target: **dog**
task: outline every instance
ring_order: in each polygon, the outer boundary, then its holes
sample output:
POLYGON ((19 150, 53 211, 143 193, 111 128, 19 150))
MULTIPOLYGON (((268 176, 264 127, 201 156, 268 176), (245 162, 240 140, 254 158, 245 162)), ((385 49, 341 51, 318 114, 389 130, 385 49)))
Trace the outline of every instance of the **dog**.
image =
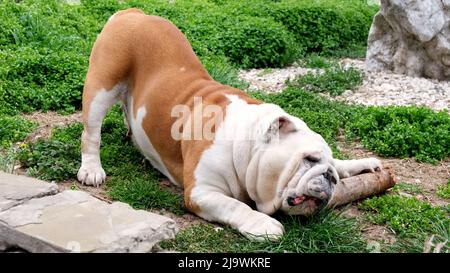
POLYGON ((185 206, 187 210, 207 220, 231 226, 252 239, 278 239, 284 232, 283 224, 270 216, 277 211, 293 214, 309 215, 315 212, 326 204, 333 192, 334 186, 343 178, 369 171, 373 172, 383 167, 378 159, 340 160, 333 158, 331 149, 320 135, 314 132, 300 119, 290 115, 276 105, 263 102, 250 97, 243 91, 214 81, 202 65, 188 41, 179 29, 169 21, 157 16, 150 16, 138 9, 128 9, 114 14, 107 22, 93 45, 83 92, 82 110, 84 129, 82 134, 81 157, 82 163, 76 177, 82 184, 98 186, 105 181, 106 175, 101 165, 99 153, 102 122, 110 107, 121 101, 126 123, 134 142, 145 157, 174 184, 183 187, 185 206))

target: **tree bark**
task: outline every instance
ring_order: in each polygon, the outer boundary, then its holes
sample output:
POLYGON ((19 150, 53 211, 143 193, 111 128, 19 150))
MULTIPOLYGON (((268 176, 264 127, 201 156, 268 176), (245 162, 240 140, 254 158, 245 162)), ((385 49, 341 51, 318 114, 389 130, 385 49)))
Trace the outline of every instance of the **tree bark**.
POLYGON ((370 196, 379 194, 394 186, 396 184, 396 180, 393 168, 387 167, 382 170, 372 173, 366 173, 343 179, 336 185, 332 196, 327 206, 330 207, 334 207, 342 205, 365 198, 370 196))

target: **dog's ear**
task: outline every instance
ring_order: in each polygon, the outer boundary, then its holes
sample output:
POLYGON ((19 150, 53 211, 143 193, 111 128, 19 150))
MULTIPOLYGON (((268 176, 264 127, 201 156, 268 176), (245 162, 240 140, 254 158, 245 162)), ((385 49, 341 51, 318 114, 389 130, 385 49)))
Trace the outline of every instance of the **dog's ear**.
POLYGON ((284 136, 297 130, 295 124, 286 116, 279 116, 274 119, 270 124, 264 134, 264 139, 267 143, 275 139, 279 139, 279 138, 284 136))

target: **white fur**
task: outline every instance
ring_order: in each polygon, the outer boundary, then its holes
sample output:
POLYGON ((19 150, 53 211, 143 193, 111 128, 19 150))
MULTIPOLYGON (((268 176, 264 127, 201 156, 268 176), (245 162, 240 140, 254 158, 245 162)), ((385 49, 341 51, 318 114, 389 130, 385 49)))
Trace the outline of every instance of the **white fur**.
POLYGON ((132 136, 133 140, 144 156, 150 161, 152 165, 167 177, 174 184, 178 185, 178 182, 172 177, 158 154, 146 134, 143 128, 142 124, 147 112, 146 106, 142 106, 138 108, 136 118, 134 118, 133 103, 133 99, 130 95, 127 101, 127 107, 126 107, 129 111, 127 115, 128 119, 128 122, 132 132, 132 136))
MULTIPOLYGON (((256 178, 247 175, 252 157, 260 150, 266 149, 261 142, 262 134, 269 126, 270 122, 280 116, 290 116, 279 107, 272 104, 250 105, 236 96, 231 95, 227 97, 231 102, 227 108, 225 119, 217 131, 215 140, 211 147, 203 153, 195 173, 196 183, 191 194, 191 200, 201 208, 200 216, 206 219, 223 223, 233 226, 246 235, 260 237, 266 235, 270 238, 276 238, 283 234, 283 226, 278 221, 263 213, 251 209, 245 202, 258 199, 255 186, 256 178)), ((297 128, 307 130, 308 128, 305 123, 295 119, 297 128)))
POLYGON ((82 154, 82 163, 77 175, 78 180, 84 184, 98 186, 105 181, 106 175, 101 165, 99 150, 101 135, 101 127, 103 119, 108 111, 119 99, 120 94, 126 92, 127 88, 127 84, 121 83, 115 86, 112 90, 101 89, 91 102, 87 119, 82 136, 83 147, 84 147, 82 154))
MULTIPOLYGON (((309 180, 331 168, 333 173, 354 175, 365 169, 373 169, 381 165, 377 159, 370 159, 350 161, 339 161, 332 158, 331 150, 323 138, 311 130, 303 121, 284 112, 279 106, 271 104, 250 105, 236 96, 231 95, 227 97, 231 102, 227 107, 225 119, 217 131, 214 143, 205 151, 201 157, 195 173, 196 183, 191 193, 191 199, 200 209, 199 215, 207 220, 220 222, 236 228, 244 234, 255 239, 266 238, 272 239, 281 236, 284 231, 283 226, 269 215, 280 209, 288 213, 294 211, 286 203, 287 197, 291 195, 310 194, 312 190, 317 190, 317 185, 309 184, 309 180), (293 133, 280 134, 275 136, 265 134, 270 127, 280 116, 289 119, 295 129, 293 133), (299 164, 306 154, 317 155, 320 160, 313 168, 298 168, 299 164), (275 192, 266 192, 260 183, 276 183, 275 192), (247 205, 249 199, 255 202, 258 211, 254 210, 247 205), (273 175, 278 175, 278 181, 267 181, 273 175), (279 168, 274 165, 282 166, 282 173, 279 168)), ((306 213, 315 211, 313 207, 302 210, 306 213)), ((325 192, 319 192, 317 196, 323 196, 325 192)))

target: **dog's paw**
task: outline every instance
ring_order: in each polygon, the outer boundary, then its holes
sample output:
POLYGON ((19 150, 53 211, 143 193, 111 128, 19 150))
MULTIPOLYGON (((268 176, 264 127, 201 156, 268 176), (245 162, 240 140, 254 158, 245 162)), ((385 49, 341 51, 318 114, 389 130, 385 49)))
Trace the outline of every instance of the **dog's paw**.
POLYGON ((78 172, 77 177, 78 179, 82 184, 94 186, 100 186, 105 180, 106 176, 105 172, 101 166, 100 165, 90 166, 86 164, 82 165, 78 172))
POLYGON ((284 233, 284 227, 280 222, 273 218, 265 214, 255 211, 255 213, 250 217, 246 219, 245 223, 240 226, 239 231, 248 238, 252 240, 261 241, 267 240, 272 240, 274 241, 279 239, 284 233))
POLYGON ((381 162, 379 159, 371 157, 371 158, 360 159, 361 163, 359 173, 371 172, 380 171, 383 167, 381 162))

